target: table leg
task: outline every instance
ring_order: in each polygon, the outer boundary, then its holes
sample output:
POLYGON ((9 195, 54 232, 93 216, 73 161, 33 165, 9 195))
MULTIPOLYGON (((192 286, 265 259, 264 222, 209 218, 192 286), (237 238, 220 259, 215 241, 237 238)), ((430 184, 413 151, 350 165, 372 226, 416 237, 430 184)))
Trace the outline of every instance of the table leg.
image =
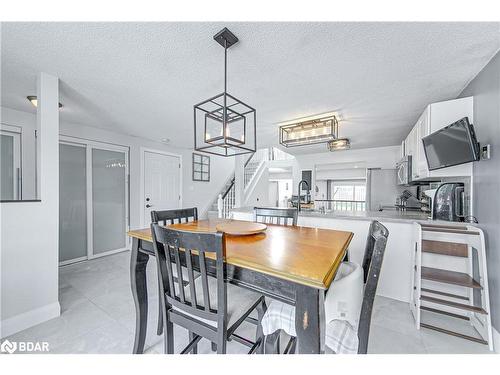
POLYGON ((324 310, 324 291, 306 286, 299 285, 296 289, 296 304, 295 325, 298 343, 297 347, 299 354, 318 354, 324 352, 325 313, 324 310))
POLYGON ((133 354, 143 354, 147 327, 148 305, 146 269, 147 263, 149 259, 149 255, 139 251, 139 241, 137 238, 133 238, 130 266, 131 287, 136 311, 136 324, 134 345, 133 350, 133 354))

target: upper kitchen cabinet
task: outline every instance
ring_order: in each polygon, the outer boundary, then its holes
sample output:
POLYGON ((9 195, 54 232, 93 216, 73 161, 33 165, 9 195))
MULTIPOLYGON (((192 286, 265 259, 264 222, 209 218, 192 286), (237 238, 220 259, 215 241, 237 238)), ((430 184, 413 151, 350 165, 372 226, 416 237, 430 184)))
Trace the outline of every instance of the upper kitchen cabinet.
POLYGON ((415 127, 415 138, 417 142, 416 146, 416 150, 415 167, 416 172, 413 176, 413 179, 418 179, 427 177, 428 172, 427 161, 425 155, 422 139, 431 133, 430 128, 430 123, 429 116, 430 110, 428 106, 423 113, 419 119, 415 127))
POLYGON ((473 122, 473 97, 464 98, 434 103, 428 105, 408 135, 404 142, 405 148, 405 155, 412 155, 412 180, 415 181, 446 177, 471 176, 472 172, 472 163, 463 164, 433 171, 429 171, 422 141, 423 138, 443 128, 464 117, 468 117, 470 122, 473 122))

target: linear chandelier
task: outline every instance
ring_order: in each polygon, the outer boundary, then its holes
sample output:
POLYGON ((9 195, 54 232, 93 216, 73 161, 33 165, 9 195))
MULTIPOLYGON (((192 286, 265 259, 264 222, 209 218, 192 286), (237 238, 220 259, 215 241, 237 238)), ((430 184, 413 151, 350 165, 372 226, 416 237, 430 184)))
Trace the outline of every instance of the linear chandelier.
POLYGON ((256 110, 227 92, 227 49, 238 42, 238 38, 228 29, 224 28, 213 37, 224 49, 224 92, 195 105, 194 110, 194 150, 226 157, 256 152, 256 110))
POLYGON ((319 118, 292 123, 280 126, 280 144, 286 147, 291 147, 323 143, 337 139, 338 135, 338 121, 335 115, 331 115, 327 117, 319 118))

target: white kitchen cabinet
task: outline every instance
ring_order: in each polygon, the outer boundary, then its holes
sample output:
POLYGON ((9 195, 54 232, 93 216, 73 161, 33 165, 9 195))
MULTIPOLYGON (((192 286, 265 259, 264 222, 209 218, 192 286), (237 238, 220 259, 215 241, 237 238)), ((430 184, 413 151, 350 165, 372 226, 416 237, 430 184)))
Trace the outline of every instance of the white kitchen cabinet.
POLYGON ((406 155, 412 155, 412 180, 415 181, 447 177, 472 176, 472 163, 463 164, 433 171, 428 171, 427 162, 423 145, 422 138, 431 134, 436 131, 441 129, 464 117, 468 117, 471 123, 473 120, 473 96, 459 99, 435 103, 428 105, 404 141, 406 150, 406 155))
POLYGON ((424 149, 422 139, 430 134, 429 108, 428 106, 419 119, 416 126, 417 130, 417 137, 416 154, 417 156, 415 161, 416 167, 416 174, 415 178, 418 179, 427 177, 429 173, 424 149))
POLYGON ((412 162, 411 167, 411 176, 412 180, 414 180, 418 179, 418 170, 417 172, 418 164, 418 140, 419 142, 418 133, 418 126, 414 126, 411 130, 409 135, 408 138, 408 142, 409 150, 408 155, 411 155, 412 162))

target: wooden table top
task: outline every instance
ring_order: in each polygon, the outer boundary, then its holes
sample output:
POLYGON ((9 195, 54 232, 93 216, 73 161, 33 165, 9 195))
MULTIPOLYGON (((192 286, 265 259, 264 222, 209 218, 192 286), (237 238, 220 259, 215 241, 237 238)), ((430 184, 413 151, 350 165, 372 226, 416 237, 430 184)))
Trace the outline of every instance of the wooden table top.
MULTIPOLYGON (((268 228, 265 233, 248 236, 226 236, 226 263, 266 274, 319 289, 328 289, 341 262, 353 236, 352 232, 294 226, 283 226, 267 224, 268 228)), ((229 220, 212 219, 172 225, 168 226, 174 229, 189 231, 215 232, 216 225, 229 220)), ((128 231, 129 236, 150 242, 152 241, 150 228, 128 231)))

